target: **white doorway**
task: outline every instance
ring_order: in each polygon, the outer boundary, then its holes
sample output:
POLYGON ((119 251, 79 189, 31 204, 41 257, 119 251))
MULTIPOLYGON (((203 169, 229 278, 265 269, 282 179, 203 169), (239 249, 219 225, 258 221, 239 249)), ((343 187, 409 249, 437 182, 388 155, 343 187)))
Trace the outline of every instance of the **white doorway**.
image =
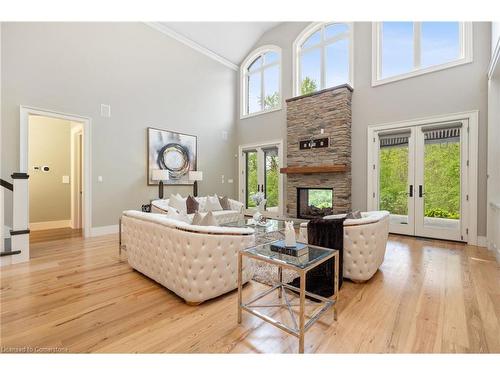
MULTIPOLYGON (((66 124, 68 154, 64 157, 68 168, 63 173, 59 172, 55 177, 59 183, 58 188, 65 184, 65 191, 68 195, 67 203, 70 210, 70 215, 65 215, 63 220, 37 221, 30 217, 30 224, 31 230, 67 227, 81 229, 84 237, 89 237, 91 228, 91 210, 90 149, 90 118, 30 107, 20 106, 20 171, 33 176, 37 174, 48 176, 53 169, 48 164, 41 161, 34 162, 30 156, 30 122, 35 118, 41 118, 60 122, 66 124)), ((33 197, 30 193, 31 186, 29 186, 26 198, 27 202, 33 201, 33 197)), ((46 147, 50 147, 48 142, 42 142, 46 147)), ((28 204, 28 213, 30 213, 30 205, 28 204)))
POLYGON ((477 112, 476 112, 468 115, 461 114, 437 118, 370 127, 368 132, 369 138, 369 169, 368 174, 369 188, 368 203, 369 209, 386 210, 390 212, 390 233, 467 242, 472 243, 477 240, 477 185, 473 183, 477 178, 477 145, 477 112))
POLYGON ((280 140, 256 144, 244 145, 239 145, 239 199, 244 205, 244 214, 251 215, 256 212, 257 208, 255 202, 251 199, 254 194, 260 192, 264 193, 267 201, 264 216, 275 218, 283 217, 283 176, 280 172, 280 169, 283 165, 283 142, 280 140))

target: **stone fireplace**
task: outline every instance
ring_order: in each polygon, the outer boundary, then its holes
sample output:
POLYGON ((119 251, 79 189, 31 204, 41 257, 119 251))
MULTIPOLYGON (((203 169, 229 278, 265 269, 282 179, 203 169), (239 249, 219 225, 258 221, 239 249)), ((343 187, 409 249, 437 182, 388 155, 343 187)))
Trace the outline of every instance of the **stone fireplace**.
POLYGON ((325 216, 327 214, 345 213, 351 211, 351 106, 352 88, 346 84, 293 98, 287 100, 287 166, 280 171, 287 174, 286 183, 286 214, 290 217, 312 218, 325 216), (332 197, 331 208, 326 203, 329 197, 323 197, 319 208, 310 203, 316 200, 311 198, 311 192, 318 191, 332 191, 332 197))

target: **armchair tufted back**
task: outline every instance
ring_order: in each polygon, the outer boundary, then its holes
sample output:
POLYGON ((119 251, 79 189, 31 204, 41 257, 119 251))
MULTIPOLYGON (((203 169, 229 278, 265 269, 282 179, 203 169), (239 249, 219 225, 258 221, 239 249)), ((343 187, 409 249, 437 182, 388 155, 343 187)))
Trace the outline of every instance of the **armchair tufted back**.
POLYGON ((378 221, 359 225, 350 225, 344 227, 344 264, 343 268, 344 272, 344 277, 354 280, 367 280, 372 277, 383 262, 387 243, 389 226, 389 215, 385 215, 380 217, 378 221))
MULTIPOLYGON (((253 230, 246 228, 199 227, 166 219, 159 215, 128 211, 122 217, 122 243, 126 248, 129 264, 135 269, 161 284, 187 301, 194 303, 201 302, 216 297, 237 288, 237 255, 239 250, 253 245, 255 241, 253 230)), ((243 266, 243 281, 247 282, 253 275, 253 263, 245 258, 243 266)))

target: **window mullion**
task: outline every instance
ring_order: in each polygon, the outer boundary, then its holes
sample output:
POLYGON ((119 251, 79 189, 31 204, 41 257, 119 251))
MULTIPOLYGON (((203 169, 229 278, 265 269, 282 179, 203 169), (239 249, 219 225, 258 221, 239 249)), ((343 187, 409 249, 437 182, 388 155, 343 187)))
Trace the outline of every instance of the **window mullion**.
POLYGON ((265 100, 265 96, 264 98, 265 92, 264 75, 264 73, 265 69, 262 69, 261 74, 261 110, 262 112, 265 108, 265 103, 264 105, 265 100))
POLYGON ((421 66, 421 22, 414 22, 413 25, 413 30, 414 52, 414 69, 419 69, 421 66))
POLYGON ((321 84, 320 90, 322 90, 327 87, 326 86, 326 55, 325 51, 326 47, 325 42, 325 28, 324 25, 321 29, 321 51, 320 60, 321 58, 320 67, 320 72, 321 76, 320 81, 321 79, 320 86, 321 84))

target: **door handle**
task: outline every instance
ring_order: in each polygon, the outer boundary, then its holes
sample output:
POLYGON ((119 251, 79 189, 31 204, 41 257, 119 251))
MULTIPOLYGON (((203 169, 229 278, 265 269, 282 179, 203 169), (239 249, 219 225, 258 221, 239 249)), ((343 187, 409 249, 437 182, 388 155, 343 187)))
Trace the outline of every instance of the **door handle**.
POLYGON ((409 188, 409 197, 413 197, 413 185, 410 185, 409 188))
POLYGON ((419 185, 419 197, 422 198, 424 194, 423 191, 423 186, 421 185, 419 185))

